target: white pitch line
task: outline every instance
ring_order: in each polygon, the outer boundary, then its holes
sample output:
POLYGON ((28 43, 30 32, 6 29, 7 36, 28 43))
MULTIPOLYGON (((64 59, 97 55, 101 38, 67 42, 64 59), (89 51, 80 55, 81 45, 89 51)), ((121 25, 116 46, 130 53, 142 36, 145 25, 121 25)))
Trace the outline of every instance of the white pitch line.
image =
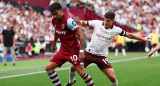
MULTIPOLYGON (((41 71, 39 72, 35 72, 23 74, 14 75, 2 77, 0 77, 0 79, 8 78, 21 76, 30 75, 34 74, 43 73, 47 71, 41 71)), ((64 68, 56 69, 56 71, 65 70, 70 68, 71 67, 68 67, 64 68)))
MULTIPOLYGON (((141 57, 131 58, 118 60, 110 61, 110 63, 114 63, 127 61, 136 60, 146 58, 147 60, 147 56, 145 56, 141 57)), ((45 71, 41 71, 39 72, 35 72, 23 74, 14 75, 2 77, 0 77, 0 79, 2 79, 14 77, 22 76, 35 74, 47 72, 45 71)), ((69 69, 71 67, 68 67, 64 68, 56 69, 56 71, 65 70, 69 69)), ((92 64, 89 66, 94 66, 96 64, 92 64)), ((154 56, 150 58, 156 57, 157 56, 154 56)))

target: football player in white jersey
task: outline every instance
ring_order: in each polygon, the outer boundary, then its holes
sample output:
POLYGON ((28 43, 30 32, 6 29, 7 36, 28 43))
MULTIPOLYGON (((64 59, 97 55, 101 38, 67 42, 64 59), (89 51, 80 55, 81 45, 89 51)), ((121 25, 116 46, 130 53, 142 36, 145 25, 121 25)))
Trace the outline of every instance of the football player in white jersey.
MULTIPOLYGON (((112 86, 118 86, 118 79, 117 81, 116 77, 114 73, 114 70, 111 65, 108 61, 107 57, 106 57, 108 54, 108 48, 110 44, 114 38, 115 36, 119 35, 127 37, 132 39, 136 39, 145 41, 149 41, 150 37, 148 37, 142 38, 135 35, 131 33, 126 32, 119 27, 113 25, 114 20, 115 16, 115 13, 113 12, 106 12, 104 16, 104 21, 99 20, 85 21, 76 21, 82 25, 87 26, 92 26, 94 29, 92 37, 90 42, 85 51, 84 50, 85 57, 83 61, 85 69, 89 64, 93 63, 97 64, 97 65, 104 74, 110 79, 111 85, 112 86)), ((76 81, 74 77, 76 74, 76 72, 73 66, 72 66, 70 71, 69 74, 69 82, 64 86, 70 86, 76 82, 74 81, 76 81)))

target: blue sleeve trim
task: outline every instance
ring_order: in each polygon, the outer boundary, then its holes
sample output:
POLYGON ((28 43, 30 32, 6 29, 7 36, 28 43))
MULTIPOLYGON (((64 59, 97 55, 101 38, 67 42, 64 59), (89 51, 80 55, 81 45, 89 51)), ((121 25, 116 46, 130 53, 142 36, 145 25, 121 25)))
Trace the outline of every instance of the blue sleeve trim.
POLYGON ((78 26, 76 22, 71 18, 68 18, 67 22, 67 26, 70 30, 74 31, 78 26))

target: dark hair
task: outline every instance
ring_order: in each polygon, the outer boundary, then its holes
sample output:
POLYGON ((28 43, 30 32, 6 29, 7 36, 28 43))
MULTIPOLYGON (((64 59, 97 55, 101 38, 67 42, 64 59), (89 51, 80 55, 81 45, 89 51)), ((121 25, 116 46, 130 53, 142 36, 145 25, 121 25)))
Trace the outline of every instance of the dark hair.
POLYGON ((53 13, 57 10, 62 9, 62 6, 59 4, 61 3, 55 2, 50 5, 50 9, 51 13, 53 13))
POLYGON ((106 12, 104 16, 106 18, 112 19, 112 21, 115 17, 115 13, 110 11, 108 12, 106 12))

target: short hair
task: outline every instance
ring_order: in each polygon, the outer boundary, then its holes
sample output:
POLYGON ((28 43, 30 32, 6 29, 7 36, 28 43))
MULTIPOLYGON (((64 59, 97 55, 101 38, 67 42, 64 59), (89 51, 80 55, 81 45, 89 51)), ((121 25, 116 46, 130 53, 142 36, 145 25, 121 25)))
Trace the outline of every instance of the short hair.
POLYGON ((50 9, 51 13, 55 12, 57 10, 62 9, 62 6, 59 4, 61 3, 55 2, 50 5, 50 9))
POLYGON ((106 18, 112 19, 112 21, 115 17, 115 13, 110 11, 108 12, 106 12, 104 16, 106 18))

